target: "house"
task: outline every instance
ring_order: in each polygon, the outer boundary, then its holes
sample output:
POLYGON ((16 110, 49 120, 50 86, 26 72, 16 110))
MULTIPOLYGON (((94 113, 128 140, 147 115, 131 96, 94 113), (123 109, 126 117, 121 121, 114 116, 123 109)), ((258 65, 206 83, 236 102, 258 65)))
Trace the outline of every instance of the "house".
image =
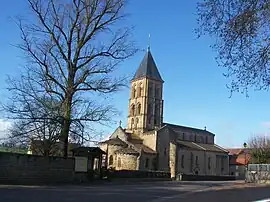
MULTIPOLYGON (((63 156, 63 151, 64 143, 60 140, 57 141, 52 143, 48 140, 31 140, 30 144, 28 148, 27 154, 37 155, 48 156, 63 156)), ((75 148, 80 147, 80 144, 74 143, 69 143, 68 146, 68 156, 72 156, 72 150, 75 148)))
POLYGON ((230 151, 229 152, 229 169, 230 175, 234 175, 235 176, 239 179, 244 179, 245 177, 245 173, 246 167, 248 164, 251 156, 250 154, 250 150, 247 148, 230 148, 226 150, 230 151))

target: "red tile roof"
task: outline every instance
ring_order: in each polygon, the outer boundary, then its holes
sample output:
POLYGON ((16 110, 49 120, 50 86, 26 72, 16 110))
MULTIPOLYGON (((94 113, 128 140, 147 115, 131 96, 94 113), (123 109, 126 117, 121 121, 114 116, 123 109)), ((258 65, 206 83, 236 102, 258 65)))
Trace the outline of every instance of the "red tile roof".
POLYGON ((226 149, 229 151, 229 155, 231 155, 230 158, 230 164, 233 165, 244 165, 248 164, 249 160, 250 160, 250 156, 249 149, 243 148, 232 148, 230 149, 226 149))

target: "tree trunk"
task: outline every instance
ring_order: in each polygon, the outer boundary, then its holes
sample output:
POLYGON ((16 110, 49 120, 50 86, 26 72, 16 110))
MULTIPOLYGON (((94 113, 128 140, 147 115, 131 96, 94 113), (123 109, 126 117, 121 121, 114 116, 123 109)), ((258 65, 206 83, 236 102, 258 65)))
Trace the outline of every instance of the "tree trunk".
POLYGON ((70 100, 72 100, 70 96, 68 96, 68 98, 66 100, 65 106, 64 121, 62 130, 62 134, 61 134, 63 139, 64 139, 63 155, 65 158, 68 157, 68 140, 70 127, 71 121, 70 122, 71 110, 71 105, 72 101, 70 100))

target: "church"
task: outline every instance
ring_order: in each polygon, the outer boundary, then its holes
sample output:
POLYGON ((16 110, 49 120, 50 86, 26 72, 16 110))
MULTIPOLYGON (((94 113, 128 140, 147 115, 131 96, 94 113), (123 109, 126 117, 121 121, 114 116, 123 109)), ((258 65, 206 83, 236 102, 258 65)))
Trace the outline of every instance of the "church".
POLYGON ((229 175, 229 162, 228 151, 221 147, 215 144, 215 134, 205 129, 207 128, 202 129, 167 123, 163 121, 163 108, 164 104, 163 97, 163 80, 159 72, 152 55, 149 46, 144 57, 130 83, 130 95, 128 101, 128 111, 127 124, 126 128, 118 127, 107 140, 99 143, 100 148, 107 153, 106 163, 109 168, 113 168, 117 170, 153 170, 166 171, 171 173, 171 177, 174 178, 180 173, 202 175, 229 175))

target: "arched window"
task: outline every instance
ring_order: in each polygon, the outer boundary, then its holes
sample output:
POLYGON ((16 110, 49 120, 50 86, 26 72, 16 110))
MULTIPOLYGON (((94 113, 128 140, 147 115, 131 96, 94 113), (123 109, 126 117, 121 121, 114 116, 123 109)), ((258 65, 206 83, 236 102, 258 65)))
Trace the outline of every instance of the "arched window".
POLYGON ((136 97, 141 97, 143 95, 143 91, 142 84, 140 84, 137 89, 137 94, 138 96, 136 97))
POLYGON ((135 127, 136 129, 138 126, 139 122, 139 118, 136 118, 135 127))
POLYGON ((141 106, 140 102, 137 106, 137 115, 140 115, 141 113, 141 106))
POLYGON ((136 86, 133 87, 132 98, 136 98, 136 86))
POLYGON ((109 165, 113 165, 113 155, 110 155, 109 160, 109 165))
POLYGON ((130 115, 133 116, 135 115, 135 105, 133 104, 132 103, 130 115))
POLYGON ((118 167, 121 167, 121 159, 122 158, 118 157, 118 167))
POLYGON ((134 119, 132 117, 131 122, 131 130, 133 128, 134 124, 134 119))

